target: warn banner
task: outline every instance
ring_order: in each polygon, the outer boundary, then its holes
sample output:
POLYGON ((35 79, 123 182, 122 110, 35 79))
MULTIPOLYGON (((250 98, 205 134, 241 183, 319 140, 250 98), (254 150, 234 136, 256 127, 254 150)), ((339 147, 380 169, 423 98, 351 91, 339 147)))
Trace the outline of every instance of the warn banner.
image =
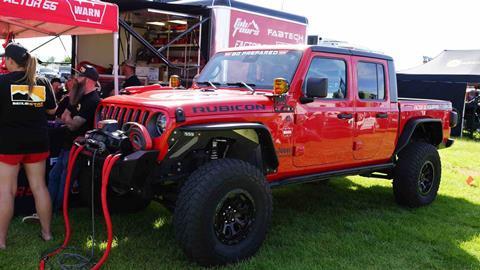
POLYGON ((98 2, 94 2, 78 0, 67 0, 67 2, 70 6, 70 8, 74 17, 75 21, 80 22, 92 23, 97 24, 102 24, 105 13, 106 7, 107 7, 106 3, 98 2))
POLYGON ((306 25, 295 22, 244 12, 232 9, 230 16, 230 26, 229 47, 251 46, 289 44, 306 44, 306 25))
POLYGON ((118 8, 116 5, 99 1, 85 0, 0 0, 0 20, 6 20, 11 23, 11 20, 20 20, 37 21, 60 24, 101 29, 113 32, 118 31, 118 8))

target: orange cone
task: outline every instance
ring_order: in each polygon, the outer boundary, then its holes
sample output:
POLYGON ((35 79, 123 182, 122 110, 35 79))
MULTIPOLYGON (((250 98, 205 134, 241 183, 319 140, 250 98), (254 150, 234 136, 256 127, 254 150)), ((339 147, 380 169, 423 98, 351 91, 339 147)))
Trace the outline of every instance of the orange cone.
POLYGON ((471 176, 469 176, 466 181, 466 184, 470 186, 475 186, 474 183, 474 178, 471 176))

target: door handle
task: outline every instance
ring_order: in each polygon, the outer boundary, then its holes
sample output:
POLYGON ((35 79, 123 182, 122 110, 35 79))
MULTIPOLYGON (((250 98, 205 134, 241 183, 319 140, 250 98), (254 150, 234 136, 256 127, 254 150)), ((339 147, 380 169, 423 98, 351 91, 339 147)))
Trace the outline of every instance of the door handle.
POLYGON ((347 113, 341 113, 336 116, 340 119, 351 119, 353 118, 353 114, 347 113))
POLYGON ((376 116, 376 118, 382 118, 383 119, 388 118, 388 113, 377 113, 376 116))

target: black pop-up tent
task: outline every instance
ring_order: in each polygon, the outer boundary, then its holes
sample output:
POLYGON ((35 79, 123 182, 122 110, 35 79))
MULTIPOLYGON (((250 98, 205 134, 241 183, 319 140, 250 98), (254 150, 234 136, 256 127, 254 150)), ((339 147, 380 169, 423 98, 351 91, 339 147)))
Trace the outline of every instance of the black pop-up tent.
MULTIPOLYGON (((420 98, 449 100, 462 118, 458 123, 463 123, 463 119, 465 100, 465 96, 467 85, 480 83, 480 50, 446 50, 430 61, 420 66, 406 70, 397 73, 399 97, 420 98)), ((462 125, 460 124, 452 130, 452 135, 456 136, 460 136, 462 131, 462 125)))

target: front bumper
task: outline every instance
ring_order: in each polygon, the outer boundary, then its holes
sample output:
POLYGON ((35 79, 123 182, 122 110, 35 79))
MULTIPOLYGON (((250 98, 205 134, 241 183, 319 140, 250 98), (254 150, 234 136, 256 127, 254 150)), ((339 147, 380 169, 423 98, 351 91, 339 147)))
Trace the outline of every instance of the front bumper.
MULTIPOLYGON (((112 169, 109 182, 109 185, 119 189, 127 191, 132 190, 140 190, 144 187, 149 176, 156 166, 159 151, 136 151, 119 159, 112 169)), ((100 155, 96 155, 94 161, 93 153, 88 150, 83 150, 81 157, 84 162, 82 166, 91 166, 94 162, 96 170, 99 176, 105 159, 105 156, 100 155)))

